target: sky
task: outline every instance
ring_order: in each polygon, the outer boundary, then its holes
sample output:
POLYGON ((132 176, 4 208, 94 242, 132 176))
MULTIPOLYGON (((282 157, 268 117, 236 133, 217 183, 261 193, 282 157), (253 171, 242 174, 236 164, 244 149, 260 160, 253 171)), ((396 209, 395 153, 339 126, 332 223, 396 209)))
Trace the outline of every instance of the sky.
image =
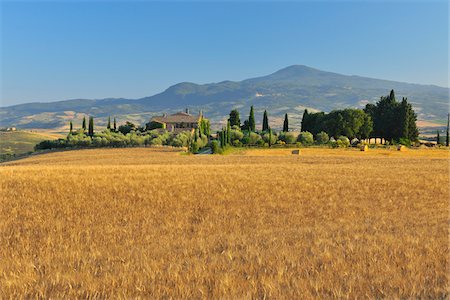
POLYGON ((239 80, 266 75, 290 65, 299 64, 337 73, 424 84, 431 84, 448 87, 448 25, 449 6, 447 1, 361 1, 357 2, 329 1, 312 2, 304 1, 277 2, 267 1, 171 1, 167 2, 155 1, 0 1, 1 18, 0 27, 0 106, 39 101, 45 102, 79 98, 98 99, 111 97, 138 98, 152 95, 163 91, 171 85, 186 81, 198 83, 219 82, 225 80, 239 80))

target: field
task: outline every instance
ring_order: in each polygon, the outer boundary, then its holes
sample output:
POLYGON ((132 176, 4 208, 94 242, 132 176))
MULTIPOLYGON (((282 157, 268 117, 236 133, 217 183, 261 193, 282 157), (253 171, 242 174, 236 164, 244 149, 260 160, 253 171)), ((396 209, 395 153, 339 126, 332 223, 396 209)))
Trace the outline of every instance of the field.
POLYGON ((449 260, 448 235, 449 213, 449 152, 445 150, 411 150, 404 152, 389 150, 372 150, 368 152, 338 149, 303 149, 300 156, 292 155, 286 150, 256 150, 222 156, 204 155, 184 155, 168 149, 135 148, 131 149, 78 150, 38 155, 0 165, 0 298, 105 298, 260 298, 292 299, 327 298, 449 298, 449 260))
POLYGON ((13 131, 9 132, 0 132, 0 154, 4 154, 8 153, 13 154, 20 154, 29 152, 34 150, 34 146, 38 143, 44 140, 55 139, 62 137, 62 135, 54 133, 49 132, 23 131, 13 131))

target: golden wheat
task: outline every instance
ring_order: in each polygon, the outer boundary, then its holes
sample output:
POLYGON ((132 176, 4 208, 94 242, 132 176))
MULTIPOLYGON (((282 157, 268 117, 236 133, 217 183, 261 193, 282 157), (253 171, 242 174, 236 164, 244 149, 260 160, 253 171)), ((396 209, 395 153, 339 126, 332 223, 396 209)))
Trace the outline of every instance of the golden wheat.
POLYGON ((71 151, 47 154, 0 165, 0 298, 82 298, 283 298, 444 298, 449 296, 448 280, 449 164, 448 151, 411 150, 404 152, 394 150, 348 150, 302 149, 301 155, 291 155, 290 149, 246 151, 227 156, 183 155, 172 150, 154 149, 107 149, 71 151))

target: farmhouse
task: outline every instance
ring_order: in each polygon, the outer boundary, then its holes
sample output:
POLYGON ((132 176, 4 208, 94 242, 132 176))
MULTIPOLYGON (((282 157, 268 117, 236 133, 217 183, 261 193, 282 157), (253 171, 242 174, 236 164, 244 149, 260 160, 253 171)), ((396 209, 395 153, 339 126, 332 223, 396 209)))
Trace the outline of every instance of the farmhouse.
POLYGON ((176 132, 189 131, 197 128, 199 123, 203 116, 201 110, 198 115, 194 115, 190 114, 188 109, 186 109, 185 112, 180 112, 170 115, 154 116, 147 125, 147 129, 165 128, 170 132, 176 132))

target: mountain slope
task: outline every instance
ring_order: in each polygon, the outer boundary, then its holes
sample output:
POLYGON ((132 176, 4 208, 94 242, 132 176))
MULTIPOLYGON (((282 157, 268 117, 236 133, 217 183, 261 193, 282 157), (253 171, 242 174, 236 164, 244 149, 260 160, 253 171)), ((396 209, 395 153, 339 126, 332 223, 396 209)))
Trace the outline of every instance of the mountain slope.
POLYGON ((265 108, 270 112, 272 126, 277 127, 281 122, 282 116, 286 113, 290 114, 291 124, 298 128, 303 110, 307 108, 326 111, 349 107, 364 107, 365 103, 374 102, 394 88, 399 99, 404 96, 413 104, 421 120, 439 120, 444 119, 448 110, 448 99, 449 89, 430 85, 413 84, 354 76, 350 76, 327 72, 300 65, 294 65, 280 70, 270 75, 249 79, 237 82, 229 81, 199 85, 194 83, 184 82, 171 86, 163 92, 152 96, 134 100, 130 99, 112 99, 92 100, 80 99, 46 103, 32 103, 0 108, 0 126, 15 126, 25 128, 50 128, 64 126, 71 119, 80 120, 86 114, 95 116, 98 124, 105 123, 108 115, 117 116, 120 121, 131 120, 142 124, 154 114, 177 111, 189 106, 192 111, 201 110, 216 123, 222 121, 232 108, 239 108, 242 114, 241 119, 245 118, 250 105, 255 105, 256 113, 261 113, 265 108))

